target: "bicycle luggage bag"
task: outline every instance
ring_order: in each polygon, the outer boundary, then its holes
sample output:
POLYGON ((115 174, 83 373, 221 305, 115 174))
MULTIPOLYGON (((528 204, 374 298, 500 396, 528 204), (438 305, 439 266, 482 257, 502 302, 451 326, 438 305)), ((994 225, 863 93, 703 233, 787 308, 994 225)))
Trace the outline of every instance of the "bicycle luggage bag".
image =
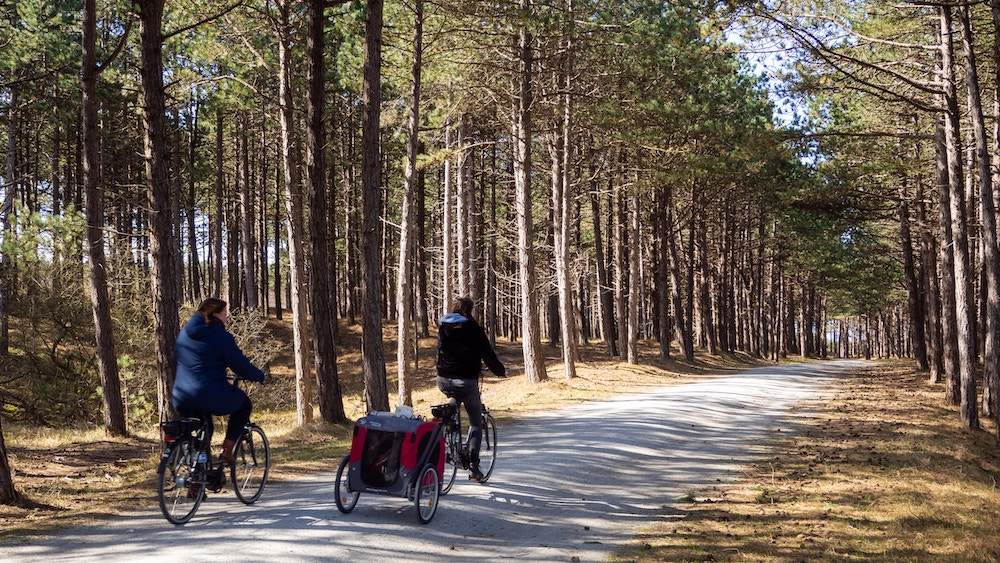
POLYGON ((444 472, 444 440, 438 423, 380 413, 360 418, 355 425, 349 461, 349 476, 350 488, 357 491, 396 494, 403 494, 411 479, 428 463, 437 469, 439 476, 444 472))

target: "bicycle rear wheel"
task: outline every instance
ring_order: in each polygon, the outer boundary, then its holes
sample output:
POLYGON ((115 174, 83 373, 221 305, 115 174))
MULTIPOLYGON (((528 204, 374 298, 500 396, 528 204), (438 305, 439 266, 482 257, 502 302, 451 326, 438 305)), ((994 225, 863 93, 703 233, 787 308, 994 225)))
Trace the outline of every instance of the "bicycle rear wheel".
POLYGON ((445 435, 446 462, 443 469, 444 473, 441 480, 441 495, 447 494, 451 489, 454 484, 457 473, 458 467, 461 462, 456 448, 461 442, 461 438, 454 436, 454 433, 449 431, 445 435))
POLYGON ((205 488, 203 483, 195 483, 198 470, 196 459, 197 454, 192 439, 183 439, 174 443, 163 456, 158 467, 158 499, 161 510, 168 521, 176 525, 184 524, 190 520, 200 505, 205 496, 205 488))
POLYGON ((231 475, 236 495, 244 504, 251 504, 259 499, 266 484, 269 472, 270 453, 268 440, 262 429, 254 424, 249 424, 245 429, 233 452, 236 462, 231 468, 231 475))
POLYGON ((488 412, 484 412, 483 429, 483 438, 480 453, 480 466, 483 476, 479 481, 481 484, 487 482, 493 471, 496 458, 497 448, 497 429, 495 421, 488 412))

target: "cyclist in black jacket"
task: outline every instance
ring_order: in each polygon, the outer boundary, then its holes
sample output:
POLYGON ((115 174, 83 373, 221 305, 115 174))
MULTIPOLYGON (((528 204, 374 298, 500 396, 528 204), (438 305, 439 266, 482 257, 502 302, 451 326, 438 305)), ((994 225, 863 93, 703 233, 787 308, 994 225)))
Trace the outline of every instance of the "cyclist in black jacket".
POLYGON ((483 329, 472 316, 473 300, 464 297, 456 300, 450 312, 441 318, 438 332, 437 383, 439 389, 465 405, 470 427, 468 442, 471 459, 470 479, 478 482, 483 476, 479 466, 479 457, 482 439, 482 405, 478 382, 483 361, 496 376, 506 377, 506 369, 497 357, 483 329))

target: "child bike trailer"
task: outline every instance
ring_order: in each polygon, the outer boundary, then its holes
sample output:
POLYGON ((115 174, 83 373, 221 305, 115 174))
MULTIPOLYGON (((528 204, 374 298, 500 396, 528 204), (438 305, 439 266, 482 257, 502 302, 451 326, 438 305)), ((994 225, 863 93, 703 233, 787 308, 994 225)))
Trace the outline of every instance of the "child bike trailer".
POLYGON ((337 471, 335 489, 337 508, 346 515, 355 508, 361 493, 381 494, 404 497, 414 503, 420 523, 427 524, 433 517, 437 508, 445 459, 443 434, 439 423, 425 421, 418 417, 378 412, 359 419, 355 424, 350 454, 343 459, 337 471))

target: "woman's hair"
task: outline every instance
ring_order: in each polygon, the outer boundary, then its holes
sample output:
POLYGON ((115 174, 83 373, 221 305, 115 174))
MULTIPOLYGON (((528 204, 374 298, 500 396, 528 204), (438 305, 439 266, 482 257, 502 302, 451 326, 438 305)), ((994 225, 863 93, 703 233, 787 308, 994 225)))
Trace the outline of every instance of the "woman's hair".
POLYGON ((456 299, 452 307, 452 312, 460 314, 467 318, 473 318, 473 314, 474 303, 471 299, 464 297, 456 299))
POLYGON ((223 312, 227 306, 227 302, 218 298, 213 297, 204 300, 199 306, 197 310, 204 318, 207 325, 211 326, 216 321, 215 314, 223 312))

